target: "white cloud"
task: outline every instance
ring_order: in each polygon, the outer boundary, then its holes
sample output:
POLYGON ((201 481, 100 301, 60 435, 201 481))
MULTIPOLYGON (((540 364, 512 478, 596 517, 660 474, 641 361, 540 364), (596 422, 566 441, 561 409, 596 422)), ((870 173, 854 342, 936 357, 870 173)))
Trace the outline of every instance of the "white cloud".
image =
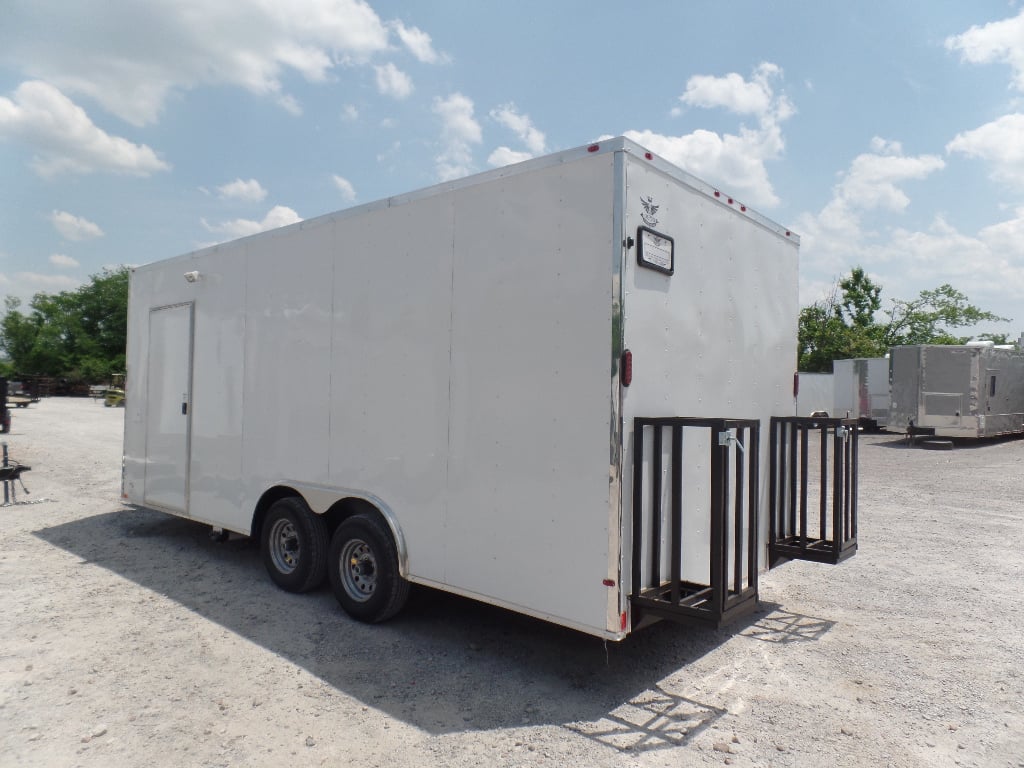
POLYGON ((283 206, 274 206, 261 221, 242 219, 237 219, 216 224, 210 224, 204 218, 200 221, 209 232, 224 236, 229 239, 239 238, 302 221, 296 212, 290 208, 283 206))
POLYGON ((520 162, 531 159, 534 155, 528 152, 516 151, 504 146, 500 146, 491 153, 488 158, 488 162, 491 166, 500 167, 520 162))
POLYGON ((218 193, 221 199, 230 200, 237 200, 247 202, 259 202, 266 198, 267 192, 256 179, 251 179, 247 181, 238 179, 227 184, 217 187, 218 193))
POLYGON ((973 130, 960 133, 945 146, 948 153, 960 153, 969 157, 983 159, 991 165, 991 174, 994 179, 1019 187, 1024 187, 1024 114, 1015 113, 1007 115, 973 130))
POLYGON ((1024 10, 1016 16, 981 26, 974 25, 964 33, 946 38, 945 45, 947 50, 960 52, 962 61, 977 64, 1000 62, 1008 64, 1013 69, 1013 85, 1017 90, 1024 91, 1024 10))
POLYGON ((34 169, 42 176, 51 177, 63 172, 83 173, 100 172, 145 176, 157 171, 167 170, 171 167, 159 158, 149 146, 135 144, 123 138, 109 135, 94 124, 85 111, 48 82, 26 81, 17 88, 11 99, 0 97, 0 138, 7 137, 20 141, 32 147, 37 153, 32 161, 34 169))
POLYGON ((648 130, 625 131, 626 136, 698 176, 726 188, 729 193, 753 205, 771 207, 779 202, 768 176, 766 162, 781 157, 785 147, 781 126, 795 111, 788 97, 776 91, 776 82, 784 75, 777 65, 766 62, 757 67, 749 81, 733 73, 720 77, 700 75, 690 78, 681 101, 691 107, 724 108, 741 115, 750 115, 757 118, 757 127, 740 126, 737 134, 719 134, 702 129, 680 136, 667 136, 648 130))
POLYGON ((291 94, 282 94, 284 95, 279 95, 276 101, 280 107, 293 116, 297 117, 303 115, 303 109, 297 100, 291 94))
POLYGON ((899 143, 875 138, 870 151, 855 158, 834 189, 832 198, 818 213, 799 216, 795 227, 801 234, 801 302, 805 304, 820 298, 835 280, 857 264, 867 270, 872 279, 883 286, 885 297, 914 298, 924 289, 930 289, 947 282, 966 294, 975 305, 1005 316, 1013 316, 1017 310, 1015 297, 1024 292, 1024 207, 1017 210, 1011 219, 985 228, 975 234, 961 232, 942 216, 936 216, 926 229, 886 226, 884 217, 874 216, 870 227, 864 225, 864 215, 870 211, 902 215, 911 203, 903 184, 927 178, 945 167, 941 158, 931 155, 907 156, 899 143))
POLYGON ((80 266, 78 261, 71 257, 63 254, 52 254, 49 258, 49 262, 55 266, 67 268, 75 268, 80 266))
POLYGON ((443 181, 461 177, 473 172, 472 145, 482 143, 482 129, 474 117, 474 106, 472 100, 459 93, 455 93, 444 99, 436 97, 433 104, 433 112, 441 118, 442 124, 441 140, 442 144, 442 152, 435 158, 439 177, 443 181))
POLYGON ((519 113, 515 105, 510 103, 490 111, 490 117, 501 125, 512 131, 533 155, 543 154, 546 150, 546 138, 543 132, 539 131, 532 123, 530 117, 519 113))
MULTIPOLYGON (((86 95, 134 126, 156 122, 170 94, 206 85, 229 85, 272 97, 286 109, 295 111, 299 105, 284 92, 283 79, 291 71, 312 82, 323 82, 342 67, 366 62, 374 53, 388 50, 389 31, 366 0, 292 0, 288 3, 242 0, 105 0, 102 14, 90 3, 68 3, 63 0, 35 0, 5 7, 5 21, 0 27, 0 62, 52 83, 68 94, 86 95), (45 39, 31 31, 45 29, 45 39)), ((426 50, 419 30, 406 30, 406 36, 422 55, 426 50)))
POLYGON ((783 75, 781 68, 771 62, 762 62, 755 70, 749 82, 735 72, 721 77, 705 75, 695 75, 688 80, 685 92, 679 99, 686 105, 706 108, 723 108, 738 114, 746 114, 762 117, 774 114, 779 121, 790 117, 792 107, 785 96, 776 96, 773 83, 783 75))
POLYGON ((960 232, 942 217, 936 217, 926 231, 898 228, 876 237, 858 232, 853 239, 804 239, 801 247, 800 296, 803 305, 823 298, 836 278, 847 273, 854 264, 865 268, 872 280, 883 287, 883 306, 887 306, 890 298, 912 299, 924 290, 948 283, 967 295, 973 304, 1000 315, 1022 320, 1015 297, 1024 291, 1024 208, 1017 211, 1014 219, 984 229, 974 236, 960 232))
POLYGON ((860 245, 864 234, 862 230, 862 214, 867 211, 878 210, 894 213, 902 213, 910 203, 910 198, 900 185, 905 182, 923 179, 946 166, 940 157, 932 155, 906 156, 898 142, 889 142, 877 137, 871 143, 872 151, 856 157, 833 190, 832 199, 816 214, 804 214, 798 221, 798 228, 805 236, 805 251, 822 258, 826 254, 832 254, 831 261, 837 264, 850 259, 860 245))
POLYGON ((979 237, 985 244, 995 252, 1003 253, 1019 261, 1024 263, 1024 206, 1015 210, 1015 218, 989 226, 981 230, 979 237))
POLYGON ((350 181, 343 177, 338 175, 332 175, 332 180, 335 186, 341 193, 343 201, 352 202, 356 199, 356 192, 354 187, 350 181))
POLYGON ((359 117, 359 110, 355 105, 347 104, 342 108, 341 119, 346 122, 355 122, 359 117))
POLYGON ((1004 238, 1007 233, 1024 229, 1024 221, 1019 210, 1015 219, 982 230, 975 236, 959 232, 941 217, 936 218, 927 232, 895 230, 889 240, 882 243, 871 258, 878 263, 898 264, 898 269, 890 270, 885 287, 889 294, 906 298, 914 297, 923 289, 930 289, 949 282, 969 297, 972 303, 1001 315, 1022 320, 1015 297, 1024 292, 1024 251, 1020 244, 1006 248, 1004 238))
POLYGON ((415 27, 405 27, 399 20, 390 24, 404 45, 420 62, 431 64, 438 63, 443 58, 433 49, 431 35, 415 27))
POLYGON ((774 96, 771 79, 781 74, 781 70, 775 64, 763 63, 756 69, 752 79, 748 82, 739 73, 729 73, 725 76, 695 75, 688 80, 685 92, 679 99, 686 105, 707 108, 721 107, 738 114, 762 115, 769 111, 773 104, 774 96))
POLYGON ((690 134, 679 136, 665 136, 649 131, 626 131, 626 136, 697 176, 724 187, 733 195, 751 204, 764 207, 776 206, 779 201, 769 180, 765 161, 778 157, 781 152, 781 134, 770 133, 762 134, 742 128, 739 135, 725 134, 721 136, 711 131, 699 129, 690 134))
POLYGON ((75 216, 67 212, 54 210, 51 214, 50 219, 55 228, 65 239, 73 241, 81 241, 104 236, 103 230, 96 224, 84 218, 75 216))
POLYGON ((910 202, 908 196, 897 186, 900 182, 925 178, 933 172, 945 167, 944 161, 936 155, 904 156, 899 142, 891 142, 875 137, 871 144, 873 152, 860 155, 854 159, 849 170, 837 188, 835 196, 847 204, 863 210, 878 208, 896 212, 904 210, 910 202))
MULTIPOLYGON (((989 162, 991 178, 1024 189, 1024 114, 1016 113, 1006 115, 972 130, 959 133, 946 146, 947 153, 957 153, 989 162)), ((975 64, 1002 62, 1008 64, 1013 72, 1011 85, 1019 91, 1024 91, 1024 10, 1016 16, 981 26, 974 26, 962 34, 949 37, 945 42, 947 50, 959 52, 963 61, 975 64)))
POLYGON ((408 75, 397 68, 394 64, 390 63, 374 67, 376 75, 376 84, 379 93, 401 100, 406 98, 413 92, 413 85, 411 79, 408 75))

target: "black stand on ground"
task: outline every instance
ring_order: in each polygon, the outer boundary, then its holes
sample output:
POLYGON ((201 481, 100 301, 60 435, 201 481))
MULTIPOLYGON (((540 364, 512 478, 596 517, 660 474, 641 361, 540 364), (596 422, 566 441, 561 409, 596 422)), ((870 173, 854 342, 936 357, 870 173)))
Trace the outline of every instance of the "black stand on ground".
POLYGON ((8 452, 8 446, 5 441, 2 445, 2 466, 0 466, 0 479, 3 483, 3 506, 9 506, 18 503, 16 497, 16 483, 20 483, 23 491, 27 496, 29 492, 21 478, 21 472, 29 471, 31 467, 10 460, 8 452))

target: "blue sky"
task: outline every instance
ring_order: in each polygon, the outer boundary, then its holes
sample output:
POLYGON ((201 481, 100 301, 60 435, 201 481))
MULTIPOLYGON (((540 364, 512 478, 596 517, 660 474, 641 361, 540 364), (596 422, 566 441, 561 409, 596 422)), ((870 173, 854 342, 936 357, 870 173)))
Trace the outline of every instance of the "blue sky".
POLYGON ((336 0, 2 0, 0 35, 0 294, 21 297, 73 288, 108 265, 146 263, 265 229, 614 135, 626 135, 801 235, 801 302, 817 300, 854 265, 862 265, 890 298, 908 299, 948 281, 982 307, 1014 320, 980 328, 1018 336, 1024 325, 1024 9, 1020 1, 804 3, 648 1, 644 3, 433 0, 426 2, 336 0))

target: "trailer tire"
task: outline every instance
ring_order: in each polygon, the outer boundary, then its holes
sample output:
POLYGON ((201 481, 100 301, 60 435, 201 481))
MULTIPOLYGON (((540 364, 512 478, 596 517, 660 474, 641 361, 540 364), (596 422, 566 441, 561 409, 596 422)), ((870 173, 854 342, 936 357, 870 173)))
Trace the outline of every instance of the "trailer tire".
POLYGON ((264 564, 272 580, 284 590, 297 593, 306 592, 322 584, 326 575, 328 540, 327 527, 322 517, 314 513, 302 499, 295 497, 286 497, 274 502, 268 509, 262 526, 261 549, 264 564))
POLYGON ((400 576, 397 548, 390 532, 380 518, 373 514, 359 513, 348 518, 339 525, 332 538, 328 558, 328 574, 333 593, 341 606, 352 618, 369 623, 377 623, 393 617, 403 606, 409 594, 409 582, 400 576))

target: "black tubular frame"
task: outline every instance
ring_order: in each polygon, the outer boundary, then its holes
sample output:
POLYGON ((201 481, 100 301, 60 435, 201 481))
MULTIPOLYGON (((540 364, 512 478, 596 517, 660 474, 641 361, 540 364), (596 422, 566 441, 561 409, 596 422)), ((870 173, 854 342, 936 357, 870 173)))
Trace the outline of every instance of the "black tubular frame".
POLYGON ((773 417, 770 424, 769 523, 769 566, 774 567, 789 560, 798 559, 831 564, 837 564, 854 555, 857 548, 858 423, 853 419, 801 417, 773 417), (809 447, 809 433, 819 432, 819 481, 816 522, 808 519, 808 503, 811 457, 809 447), (829 475, 829 442, 832 442, 831 481, 829 475))
POLYGON ((759 513, 758 509, 760 425, 758 420, 679 418, 634 418, 632 566, 632 586, 631 597, 634 627, 647 615, 718 627, 755 610, 757 603, 759 513), (710 578, 707 584, 682 580, 683 505, 683 476, 682 455, 683 433, 687 429, 710 430, 710 578), (662 472, 663 436, 670 430, 669 477, 669 504, 663 504, 662 472), (648 536, 644 539, 644 488, 649 479, 651 491, 648 536), (653 430, 649 474, 645 479, 644 458, 645 430, 653 430), (663 537, 669 542, 669 578, 661 573, 663 537), (646 549, 650 556, 648 579, 644 579, 642 555, 646 549), (730 452, 734 453, 735 476, 730 487, 730 452), (729 567, 730 542, 733 555, 732 574, 729 567), (730 488, 733 504, 729 511, 730 488), (744 564, 747 578, 744 586, 744 564))

